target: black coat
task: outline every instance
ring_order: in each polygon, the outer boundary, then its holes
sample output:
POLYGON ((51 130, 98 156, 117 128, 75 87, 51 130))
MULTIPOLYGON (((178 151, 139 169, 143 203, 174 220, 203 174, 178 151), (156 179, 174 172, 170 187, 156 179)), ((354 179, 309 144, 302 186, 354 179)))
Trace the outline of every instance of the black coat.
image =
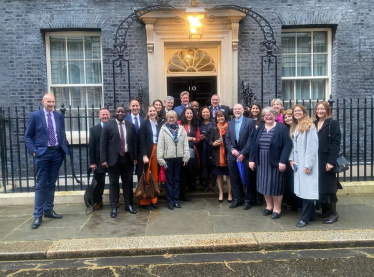
MULTIPOLYGON (((280 163, 287 164, 289 159, 290 154, 292 149, 292 141, 290 137, 289 130, 287 127, 280 123, 276 123, 273 136, 270 143, 269 154, 269 162, 272 167, 278 167, 280 163)), ((255 164, 259 164, 259 142, 262 133, 265 127, 265 124, 261 124, 257 129, 254 135, 250 149, 250 153, 249 162, 255 162, 255 164)))
MULTIPOLYGON (((229 107, 225 105, 218 105, 218 110, 222 110, 226 115, 227 119, 229 119, 229 115, 233 115, 233 110, 229 107)), ((212 119, 214 119, 213 114, 213 106, 211 106, 213 105, 209 106, 209 109, 211 113, 212 117, 212 119)))
POLYGON ((96 172, 99 173, 105 173, 106 169, 103 168, 101 164, 100 157, 100 141, 102 129, 101 123, 99 123, 99 124, 95 126, 90 128, 89 147, 89 151, 90 165, 96 164, 97 168, 96 172))
MULTIPOLYGON (((143 171, 143 165, 144 167, 143 159, 143 155, 145 155, 150 159, 152 153, 153 145, 153 133, 151 123, 149 119, 148 119, 144 121, 139 130, 139 153, 137 171, 137 175, 139 175, 140 176, 143 171)), ((157 139, 159 135, 159 134, 162 124, 158 122, 157 129, 157 139)))
MULTIPOLYGON (((213 143, 220 138, 220 135, 218 127, 215 124, 215 126, 211 128, 209 138, 209 144, 211 145, 212 149, 212 156, 214 161, 214 165, 217 167, 219 167, 220 157, 220 146, 213 146, 213 143)), ((225 152, 227 158, 227 149, 225 145, 225 152)), ((223 144, 225 139, 225 134, 223 137, 223 144)))
MULTIPOLYGON (((100 158, 101 162, 107 162, 109 166, 115 165, 117 161, 120 154, 121 140, 116 120, 111 120, 105 124, 101 134, 100 145, 100 158)), ((137 156, 138 150, 137 137, 135 127, 131 122, 124 121, 126 130, 126 141, 128 150, 132 163, 137 159, 138 155, 137 156)))
MULTIPOLYGON (((328 118, 318 132, 319 144, 318 156, 319 166, 319 193, 337 193, 337 180, 336 173, 332 172, 333 171, 326 172, 325 168, 327 163, 334 165, 339 155, 340 146, 341 140, 341 134, 339 125, 338 121, 328 118)), ((317 119, 314 123, 318 129, 318 122, 317 119)))

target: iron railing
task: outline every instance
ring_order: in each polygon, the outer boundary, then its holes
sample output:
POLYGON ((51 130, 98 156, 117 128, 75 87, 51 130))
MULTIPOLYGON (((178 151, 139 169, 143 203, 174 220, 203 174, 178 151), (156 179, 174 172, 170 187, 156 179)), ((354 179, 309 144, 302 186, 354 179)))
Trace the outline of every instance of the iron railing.
MULTIPOLYGON (((329 102, 333 112, 333 117, 339 121, 342 133, 341 150, 346 158, 350 161, 350 169, 339 176, 342 181, 363 181, 374 180, 374 144, 374 98, 358 99, 338 99, 334 101, 330 98, 329 102)), ((0 160, 1 164, 0 177, 0 190, 5 193, 10 192, 14 193, 34 191, 35 177, 35 171, 33 157, 28 155, 24 140, 25 129, 31 110, 24 108, 6 108, 0 107, 0 160)), ((73 155, 73 164, 66 158, 60 170, 60 176, 56 185, 56 191, 84 190, 87 183, 87 170, 89 166, 89 155, 88 150, 89 128, 99 123, 98 114, 98 109, 90 108, 73 108, 69 107, 66 109, 62 106, 60 110, 65 116, 66 133, 73 155), (76 173, 79 183, 74 180, 72 168, 76 173)), ((302 100, 296 101, 290 100, 283 103, 286 110, 296 103, 304 105, 312 117, 316 101, 310 100, 302 100)))

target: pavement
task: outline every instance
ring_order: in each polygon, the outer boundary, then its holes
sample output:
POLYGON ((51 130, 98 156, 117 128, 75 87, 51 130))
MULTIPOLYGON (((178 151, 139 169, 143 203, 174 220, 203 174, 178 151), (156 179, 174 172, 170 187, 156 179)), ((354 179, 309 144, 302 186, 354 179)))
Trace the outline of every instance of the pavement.
POLYGON ((109 205, 105 204, 103 209, 87 215, 84 204, 56 204, 54 210, 64 216, 61 220, 44 218, 41 227, 35 230, 31 229, 33 205, 17 206, 0 206, 0 260, 56 259, 102 257, 150 255, 163 255, 189 253, 238 252, 314 249, 329 249, 349 247, 374 247, 374 195, 340 195, 338 205, 339 219, 337 223, 330 225, 323 224, 322 218, 310 223, 307 227, 300 229, 295 226, 300 212, 289 211, 284 205, 280 219, 274 220, 261 214, 265 206, 255 206, 245 212, 242 208, 230 209, 227 202, 219 203, 215 196, 194 194, 191 202, 181 202, 182 209, 167 210, 166 200, 161 198, 159 202, 159 209, 151 211, 141 209, 134 205, 138 212, 136 216, 124 211, 124 205, 120 206, 117 218, 111 219, 109 205))

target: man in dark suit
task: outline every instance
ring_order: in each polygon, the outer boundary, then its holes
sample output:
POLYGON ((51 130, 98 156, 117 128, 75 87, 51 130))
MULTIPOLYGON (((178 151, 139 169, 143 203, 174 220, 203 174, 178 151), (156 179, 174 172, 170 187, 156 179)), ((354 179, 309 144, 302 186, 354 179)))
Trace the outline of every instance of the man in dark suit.
POLYGON ((138 136, 140 127, 144 122, 144 118, 139 114, 141 107, 139 101, 136 99, 132 99, 130 102, 129 108, 131 112, 130 114, 125 117, 125 120, 134 124, 136 131, 136 133, 138 136))
POLYGON ((105 123, 109 121, 110 117, 110 113, 107 108, 103 108, 99 110, 99 115, 100 123, 95 126, 90 128, 89 145, 89 149, 90 167, 94 172, 97 183, 93 196, 94 203, 94 210, 103 209, 103 203, 102 198, 105 185, 105 181, 106 169, 103 168, 100 161, 100 141, 102 129, 105 123))
POLYGON ((225 140, 225 144, 228 150, 227 161, 230 177, 234 201, 231 203, 230 208, 235 208, 242 205, 244 200, 243 210, 247 210, 251 208, 250 202, 252 198, 250 185, 248 181, 249 178, 245 178, 244 191, 244 197, 243 194, 243 186, 236 160, 243 162, 244 164, 246 176, 249 174, 249 166, 248 166, 250 146, 254 131, 255 131, 255 122, 251 119, 243 116, 244 110, 243 106, 240 104, 235 104, 233 111, 235 118, 229 122, 225 140))
POLYGON ((179 119, 183 111, 186 107, 190 107, 192 105, 189 102, 189 93, 188 91, 184 91, 180 93, 180 95, 181 105, 174 108, 174 111, 177 113, 178 117, 179 119))
POLYGON ((55 183, 59 175, 59 170, 64 159, 65 154, 69 154, 65 131, 64 116, 54 110, 55 104, 55 97, 50 94, 45 94, 42 101, 44 109, 31 113, 27 124, 24 138, 29 154, 33 155, 35 159, 36 180, 35 191, 34 218, 32 225, 32 229, 36 229, 41 225, 43 213, 46 218, 61 219, 62 215, 55 213, 53 209, 54 204, 55 183))
POLYGON ((119 178, 121 175, 122 186, 125 202, 125 210, 133 214, 137 213, 135 209, 132 207, 133 189, 133 178, 132 180, 134 166, 137 162, 137 152, 138 148, 135 126, 131 123, 124 120, 126 113, 124 106, 118 106, 115 111, 115 120, 108 121, 104 126, 101 134, 100 145, 100 159, 103 167, 108 168, 110 184, 109 191, 109 196, 111 207, 111 217, 114 218, 117 216, 117 207, 119 191, 119 178))
POLYGON ((220 105, 220 99, 218 95, 217 94, 213 94, 211 98, 211 104, 209 107, 212 117, 211 119, 214 121, 216 113, 217 112, 221 110, 222 111, 226 114, 227 118, 229 118, 229 115, 233 115, 233 113, 231 109, 227 106, 223 105, 220 105))

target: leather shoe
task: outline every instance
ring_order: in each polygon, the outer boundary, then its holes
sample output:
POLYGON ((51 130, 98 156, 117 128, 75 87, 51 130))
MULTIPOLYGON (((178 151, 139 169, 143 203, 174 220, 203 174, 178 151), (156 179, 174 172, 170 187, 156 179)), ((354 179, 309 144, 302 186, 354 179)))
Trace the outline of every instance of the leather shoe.
POLYGON ((281 214, 277 212, 273 212, 271 216, 271 219, 277 219, 281 217, 281 214))
POLYGON ((250 201, 245 201, 244 205, 243 206, 243 210, 247 210, 251 209, 251 206, 250 201))
POLYGON ((332 214, 322 223, 327 224, 332 224, 338 221, 339 215, 337 212, 335 215, 332 215, 332 214))
POLYGON ((112 208, 110 215, 113 219, 114 218, 117 216, 117 207, 113 207, 115 208, 112 208))
POLYGON ((94 204, 94 210, 104 209, 103 208, 103 202, 98 202, 94 204))
POLYGON ((241 201, 237 201, 235 200, 228 206, 231 208, 236 208, 242 205, 241 201))
POLYGON ((296 224, 296 227, 300 228, 305 227, 308 223, 305 222, 301 220, 296 224))
POLYGON ((178 208, 182 208, 182 207, 179 203, 175 203, 174 206, 174 207, 178 208))
POLYGON ((40 226, 42 221, 42 217, 37 217, 35 218, 34 219, 34 220, 32 224, 32 229, 36 229, 40 226))
POLYGON ((150 205, 140 205, 141 208, 149 210, 154 210, 154 208, 150 205))
POLYGON ((125 211, 127 211, 131 213, 131 214, 135 214, 138 212, 131 206, 133 205, 128 205, 125 207, 125 211))
POLYGON ((265 216, 271 215, 273 212, 273 210, 270 210, 266 208, 266 209, 263 210, 262 215, 265 216))
POLYGON ((170 204, 168 205, 168 209, 173 210, 174 209, 174 205, 170 204))
POLYGON ((158 209, 158 204, 156 203, 151 203, 150 206, 154 208, 152 209, 158 209))
POLYGON ((59 214, 55 213, 55 211, 53 210, 49 210, 51 211, 44 211, 44 217, 49 218, 57 219, 61 219, 63 216, 59 214))
POLYGON ((181 197, 180 200, 183 201, 190 202, 191 200, 192 199, 188 196, 183 196, 185 197, 181 197))

